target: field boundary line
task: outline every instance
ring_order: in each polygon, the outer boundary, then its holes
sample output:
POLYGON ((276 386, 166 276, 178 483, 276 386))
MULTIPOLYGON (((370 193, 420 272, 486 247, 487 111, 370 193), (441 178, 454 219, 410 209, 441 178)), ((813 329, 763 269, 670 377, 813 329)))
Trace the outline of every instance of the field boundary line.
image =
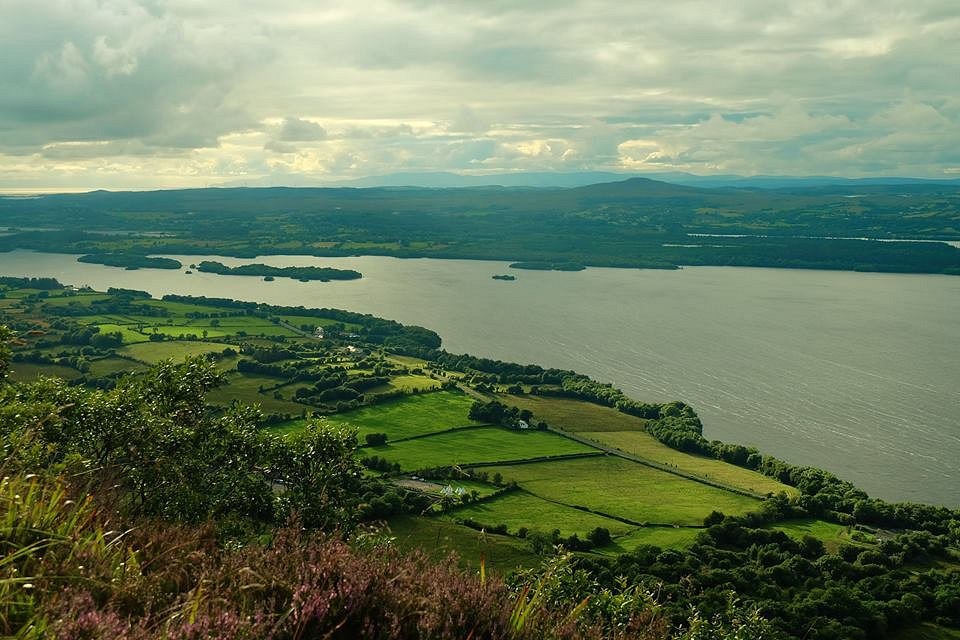
POLYGON ((586 452, 566 454, 559 454, 551 456, 540 456, 533 458, 528 458, 502 461, 480 462, 463 463, 458 465, 462 468, 470 468, 513 465, 528 464, 534 464, 544 462, 558 461, 603 456, 607 454, 599 450, 595 452, 586 452))
POLYGON ((767 494, 761 494, 722 483, 657 462, 621 450, 592 439, 588 438, 551 426, 547 430, 577 442, 600 449, 608 454, 646 466, 712 487, 748 497, 764 500, 767 494))

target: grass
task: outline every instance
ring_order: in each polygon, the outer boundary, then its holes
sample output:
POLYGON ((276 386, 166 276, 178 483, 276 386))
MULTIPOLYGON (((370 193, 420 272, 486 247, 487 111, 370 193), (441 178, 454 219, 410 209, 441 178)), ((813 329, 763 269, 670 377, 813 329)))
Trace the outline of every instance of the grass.
POLYGON ((409 471, 442 466, 487 462, 514 461, 537 457, 594 452, 590 447, 548 432, 532 431, 521 432, 497 427, 479 427, 453 431, 376 447, 366 447, 363 452, 369 455, 375 454, 400 464, 402 469, 409 471))
POLYGON ((70 380, 80 377, 81 373, 72 368, 53 364, 41 364, 18 362, 12 362, 11 366, 10 379, 17 382, 27 382, 36 380, 39 376, 64 378, 70 380))
POLYGON ((921 623, 921 624, 890 633, 887 637, 891 640, 960 640, 960 630, 952 629, 930 623, 921 623))
POLYGON ((189 335, 193 335, 198 337, 202 337, 204 332, 208 334, 204 337, 214 338, 230 336, 236 334, 236 330, 230 330, 229 328, 182 325, 155 325, 144 329, 149 333, 155 332, 176 338, 180 338, 189 335))
MULTIPOLYGON (((328 422, 356 427, 361 436, 370 433, 386 433, 391 441, 412 436, 438 432, 449 428, 477 423, 468 419, 467 415, 472 404, 472 399, 459 391, 443 391, 411 396, 388 402, 328 416, 328 422)), ((280 432, 290 432, 302 428, 306 421, 294 421, 276 427, 280 432)))
POLYGON ((497 399, 506 404, 533 411, 536 420, 541 419, 553 426, 572 432, 611 431, 643 431, 646 420, 622 413, 612 408, 572 399, 535 396, 519 396, 499 394, 497 399))
POLYGON ((591 513, 556 504, 521 491, 517 491, 503 495, 491 500, 472 504, 453 511, 444 517, 451 520, 468 518, 491 527, 505 524, 510 534, 516 534, 521 527, 548 534, 554 530, 559 528, 561 536, 567 537, 575 533, 582 539, 592 530, 598 527, 605 527, 614 535, 622 535, 630 532, 635 528, 621 522, 591 513))
POLYGON ((542 419, 552 425, 572 432, 576 432, 607 445, 652 461, 674 467, 681 471, 710 479, 737 488, 760 494, 784 492, 790 495, 799 495, 798 491, 760 473, 707 457, 693 455, 672 449, 655 439, 644 431, 645 420, 622 413, 614 409, 578 400, 530 396, 500 395, 501 401, 531 410, 537 419, 542 419))
POLYGON ((443 489, 448 486, 455 491, 458 489, 462 489, 468 494, 475 490, 480 497, 486 497, 491 495, 497 491, 498 487, 486 483, 465 479, 445 479, 414 481, 402 477, 397 483, 402 487, 404 482, 413 482, 416 486, 412 487, 424 492, 440 496, 443 489))
POLYGON ((150 341, 148 336, 133 329, 128 325, 103 323, 98 325, 101 333, 105 333, 118 332, 122 334, 124 344, 132 344, 150 341))
POLYGON ((130 345, 117 349, 118 354, 149 364, 154 364, 167 359, 172 359, 176 361, 180 361, 189 356, 193 356, 207 353, 220 352, 229 345, 221 343, 197 341, 166 341, 162 342, 149 342, 130 345))
POLYGON ((710 486, 613 456, 600 457, 485 468, 490 473, 500 472, 504 479, 517 481, 520 486, 534 494, 571 505, 586 506, 597 511, 643 523, 687 525, 700 525, 705 517, 715 510, 732 515, 742 514, 759 507, 758 500, 710 486))
POLYGON ((108 357, 90 362, 90 375, 93 377, 102 377, 120 372, 136 371, 145 369, 144 365, 121 358, 108 357))
MULTIPOLYGON (((338 324, 338 321, 333 319, 308 316, 288 315, 280 315, 279 318, 283 321, 299 329, 303 325, 310 325, 319 327, 323 327, 338 324)), ((346 332, 354 332, 360 329, 359 325, 352 323, 342 323, 346 332)))
POLYGON ((428 361, 422 359, 409 356, 397 355, 391 354, 386 356, 386 359, 395 363, 412 368, 418 368, 425 367, 428 363, 428 361))
POLYGON ((630 552, 644 545, 650 545, 666 549, 671 548, 675 549, 684 548, 692 544, 701 530, 687 527, 638 527, 625 535, 615 538, 612 544, 596 550, 600 554, 614 556, 630 552))
POLYGON ((510 537, 483 533, 443 519, 405 516, 398 516, 389 521, 389 531, 395 538, 395 543, 402 549, 420 549, 438 561, 445 559, 454 551, 457 555, 462 566, 479 567, 480 557, 484 558, 487 569, 504 575, 518 568, 530 568, 538 566, 541 561, 523 542, 510 537))
POLYGON ((820 539, 824 544, 829 552, 836 552, 841 543, 858 544, 851 536, 847 526, 811 518, 794 520, 774 524, 771 528, 784 532, 794 538, 799 539, 806 535, 820 539))
POLYGON ((275 413, 299 415, 307 406, 287 400, 273 398, 273 390, 262 393, 258 392, 260 388, 271 388, 277 384, 279 380, 272 378, 234 373, 227 376, 227 384, 211 391, 206 395, 209 403, 221 405, 230 405, 234 400, 247 405, 259 404, 265 413, 275 413))
POLYGON ((762 495, 783 492, 789 495, 800 495, 798 490, 760 473, 718 460, 686 453, 670 448, 644 432, 612 431, 614 432, 593 432, 585 434, 589 438, 642 458, 670 466, 682 471, 730 486, 762 495))
POLYGON ((389 384, 393 387, 408 392, 415 390, 432 390, 440 387, 441 383, 438 381, 423 375, 399 375, 391 379, 389 384))

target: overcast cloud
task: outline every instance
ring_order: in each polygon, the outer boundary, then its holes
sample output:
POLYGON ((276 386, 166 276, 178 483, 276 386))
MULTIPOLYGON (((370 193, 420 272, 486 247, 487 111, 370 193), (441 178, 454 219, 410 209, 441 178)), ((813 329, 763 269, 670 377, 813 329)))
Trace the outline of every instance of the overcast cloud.
POLYGON ((402 171, 672 171, 749 174, 958 177, 960 169, 960 6, 955 0, 793 0, 716 0, 700 2, 406 0, 335 1, 171 0, 0 0, 0 189, 175 187, 262 179, 299 184, 402 171))

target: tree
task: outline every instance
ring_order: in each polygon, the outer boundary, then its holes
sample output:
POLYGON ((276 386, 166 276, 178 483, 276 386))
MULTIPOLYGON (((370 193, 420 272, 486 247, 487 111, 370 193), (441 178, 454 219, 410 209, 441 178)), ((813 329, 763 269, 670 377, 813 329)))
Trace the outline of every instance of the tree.
POLYGON ((386 433, 369 433, 365 435, 365 441, 367 445, 372 446, 382 446, 386 444, 388 437, 386 433))

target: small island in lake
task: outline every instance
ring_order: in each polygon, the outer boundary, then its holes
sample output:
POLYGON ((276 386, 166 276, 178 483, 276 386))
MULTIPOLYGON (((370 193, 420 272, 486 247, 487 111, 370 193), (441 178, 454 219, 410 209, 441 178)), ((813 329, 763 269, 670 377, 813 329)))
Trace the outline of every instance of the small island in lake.
POLYGON ((583 265, 578 263, 568 262, 561 263, 549 262, 529 261, 531 262, 516 262, 509 265, 509 267, 515 269, 538 270, 573 271, 581 271, 587 268, 583 265))
POLYGON ((120 267, 130 270, 142 268, 171 269, 182 269, 182 263, 172 258, 152 257, 137 254, 117 253, 99 253, 83 255, 77 258, 77 262, 100 264, 107 266, 120 267))
POLYGON ((277 277, 283 277, 297 279, 303 282, 315 280, 325 281, 336 280, 350 280, 362 278, 362 274, 354 270, 347 270, 328 267, 316 267, 312 266, 298 267, 277 267, 258 263, 231 267, 215 261, 202 261, 196 267, 198 271, 226 275, 263 276, 265 281, 269 281, 277 277))
POLYGON ((508 281, 512 281, 516 280, 516 276, 507 274, 500 274, 498 275, 493 275, 491 279, 497 280, 508 281))

